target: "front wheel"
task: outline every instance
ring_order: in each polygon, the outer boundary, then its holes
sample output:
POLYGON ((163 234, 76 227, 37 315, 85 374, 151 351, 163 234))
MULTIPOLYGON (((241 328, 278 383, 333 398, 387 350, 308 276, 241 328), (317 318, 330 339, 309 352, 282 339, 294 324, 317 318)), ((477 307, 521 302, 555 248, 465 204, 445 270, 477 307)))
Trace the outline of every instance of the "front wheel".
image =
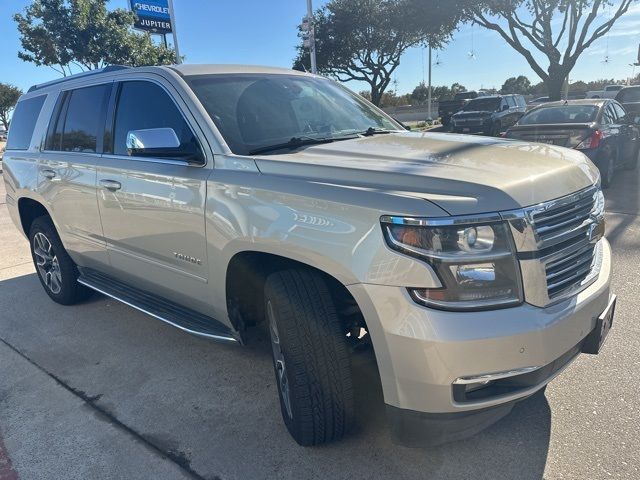
POLYGON ((49 297, 56 302, 63 305, 72 305, 88 297, 92 292, 77 282, 79 274, 77 267, 64 248, 51 219, 47 216, 43 216, 34 220, 30 228, 29 237, 33 262, 42 285, 49 297))
POLYGON ((317 445, 342 438, 350 429, 354 416, 354 401, 349 352, 347 346, 346 337, 325 280, 319 273, 302 269, 294 269, 274 273, 268 277, 265 287, 265 310, 270 332, 274 367, 283 420, 292 437, 302 446, 317 445))

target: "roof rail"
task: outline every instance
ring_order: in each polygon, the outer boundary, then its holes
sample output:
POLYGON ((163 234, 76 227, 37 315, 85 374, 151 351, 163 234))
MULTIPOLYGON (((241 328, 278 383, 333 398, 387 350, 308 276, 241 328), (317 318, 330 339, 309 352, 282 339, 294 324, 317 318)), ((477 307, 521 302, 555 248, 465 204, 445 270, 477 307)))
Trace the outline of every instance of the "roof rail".
POLYGON ((65 77, 40 84, 34 85, 29 88, 28 92, 32 92, 42 88, 66 82, 75 79, 89 77, 95 75, 112 72, 123 70, 131 68, 131 67, 119 65, 111 65, 101 69, 93 70, 65 77))

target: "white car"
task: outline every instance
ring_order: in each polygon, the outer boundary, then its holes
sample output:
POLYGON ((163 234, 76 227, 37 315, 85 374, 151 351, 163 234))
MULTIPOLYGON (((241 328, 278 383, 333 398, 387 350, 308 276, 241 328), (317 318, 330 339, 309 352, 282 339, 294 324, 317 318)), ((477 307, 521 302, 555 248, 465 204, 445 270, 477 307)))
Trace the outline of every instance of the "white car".
POLYGON ((625 85, 607 85, 603 90, 589 91, 587 93, 587 98, 614 98, 617 94, 625 85))

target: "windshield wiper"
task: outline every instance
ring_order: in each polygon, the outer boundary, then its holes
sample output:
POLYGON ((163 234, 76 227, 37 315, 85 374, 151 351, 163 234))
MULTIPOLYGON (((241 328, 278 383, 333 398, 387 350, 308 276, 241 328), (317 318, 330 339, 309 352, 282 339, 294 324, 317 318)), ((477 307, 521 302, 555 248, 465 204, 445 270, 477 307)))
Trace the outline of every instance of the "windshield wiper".
POLYGON ((283 143, 259 147, 249 151, 249 155, 253 155, 273 151, 284 149, 293 149, 309 145, 323 144, 332 142, 336 139, 328 137, 319 138, 307 137, 293 137, 288 141, 283 143))
POLYGON ((361 135, 366 136, 372 136, 378 134, 387 134, 392 132, 390 130, 382 129, 371 127, 369 127, 366 131, 358 133, 361 135))

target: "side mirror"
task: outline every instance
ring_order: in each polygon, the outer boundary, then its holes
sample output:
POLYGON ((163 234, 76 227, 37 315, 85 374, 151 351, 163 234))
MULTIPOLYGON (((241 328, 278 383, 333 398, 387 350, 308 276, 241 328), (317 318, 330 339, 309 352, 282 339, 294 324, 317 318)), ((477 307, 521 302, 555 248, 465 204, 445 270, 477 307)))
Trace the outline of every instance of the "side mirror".
POLYGON ((196 164, 204 164, 204 158, 198 147, 189 145, 182 146, 178 137, 172 128, 153 128, 151 129, 132 130, 128 132, 126 140, 126 146, 130 156, 163 158, 183 160, 186 162, 196 164))
POLYGON ((502 111, 504 111, 509 110, 509 106, 507 105, 503 105, 502 107, 502 111))

